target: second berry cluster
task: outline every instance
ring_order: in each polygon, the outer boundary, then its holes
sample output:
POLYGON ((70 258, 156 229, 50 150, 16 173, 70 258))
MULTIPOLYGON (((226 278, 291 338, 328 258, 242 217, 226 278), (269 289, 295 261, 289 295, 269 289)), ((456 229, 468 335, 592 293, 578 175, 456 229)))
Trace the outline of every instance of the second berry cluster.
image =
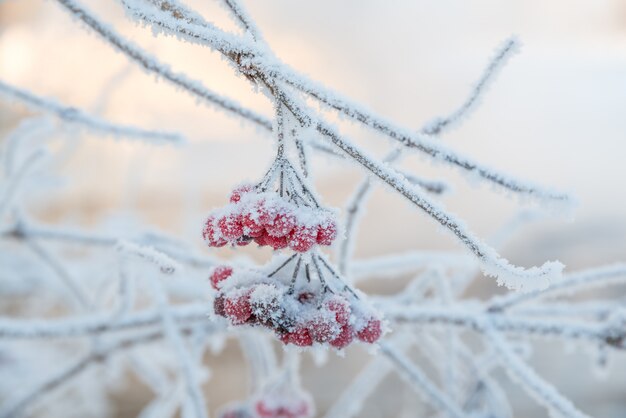
POLYGON ((245 270, 234 273, 231 267, 221 266, 214 269, 210 279, 213 287, 219 292, 214 301, 214 310, 217 315, 227 318, 232 325, 253 325, 266 327, 272 329, 283 343, 304 347, 311 346, 315 343, 340 349, 345 347, 356 339, 368 343, 375 343, 383 333, 382 323, 378 314, 348 292, 323 292, 311 286, 310 281, 303 286, 295 287, 260 272, 245 270))

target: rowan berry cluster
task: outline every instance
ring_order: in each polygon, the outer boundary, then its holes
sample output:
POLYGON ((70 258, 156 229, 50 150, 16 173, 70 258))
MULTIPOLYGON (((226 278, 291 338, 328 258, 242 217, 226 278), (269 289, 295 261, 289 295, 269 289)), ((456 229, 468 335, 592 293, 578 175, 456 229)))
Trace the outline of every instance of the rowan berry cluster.
POLYGON ((323 209, 309 206, 299 206, 275 193, 271 192, 257 192, 254 187, 248 185, 235 188, 230 197, 230 204, 211 213, 205 223, 203 231, 203 236, 208 245, 214 247, 220 247, 230 243, 236 245, 247 245, 253 241, 262 246, 270 246, 276 250, 286 248, 302 253, 308 251, 315 245, 330 245, 337 236, 337 225, 331 212, 323 209))
POLYGON ((368 343, 375 343, 382 334, 383 329, 381 319, 374 311, 348 291, 329 291, 309 281, 300 286, 296 286, 297 270, 289 284, 260 272, 246 270, 234 273, 232 267, 220 266, 214 269, 210 278, 212 286, 219 292, 214 301, 215 314, 227 318, 232 325, 250 325, 266 327, 273 330, 283 343, 304 347, 319 344, 341 349, 348 345, 355 339, 368 343))

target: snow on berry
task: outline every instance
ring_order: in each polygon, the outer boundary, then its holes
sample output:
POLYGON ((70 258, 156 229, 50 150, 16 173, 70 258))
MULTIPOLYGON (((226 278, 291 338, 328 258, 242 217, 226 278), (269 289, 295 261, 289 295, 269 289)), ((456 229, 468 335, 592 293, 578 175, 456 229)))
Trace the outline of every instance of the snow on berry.
POLYGON ((212 247, 219 247, 227 244, 243 246, 247 245, 253 240, 260 246, 269 246, 276 250, 289 247, 294 251, 303 253, 309 251, 316 245, 331 245, 338 234, 337 224, 331 212, 321 208, 308 205, 302 206, 288 197, 272 192, 258 192, 251 186, 245 185, 237 188, 232 192, 229 204, 212 212, 206 220, 203 230, 203 236, 208 245, 212 247))

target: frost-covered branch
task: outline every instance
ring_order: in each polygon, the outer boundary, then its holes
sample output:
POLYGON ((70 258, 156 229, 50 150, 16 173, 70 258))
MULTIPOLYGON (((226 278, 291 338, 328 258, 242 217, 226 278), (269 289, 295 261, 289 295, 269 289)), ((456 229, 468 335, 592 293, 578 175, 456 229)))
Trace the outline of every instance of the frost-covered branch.
POLYGON ((484 325, 484 330, 490 341, 501 358, 503 367, 514 380, 519 382, 524 389, 536 400, 547 408, 551 413, 556 412, 557 416, 577 418, 588 418, 589 416, 585 414, 575 407, 572 402, 559 393, 554 387, 544 380, 512 351, 509 346, 503 338, 488 325, 484 325))
POLYGON ((442 392, 437 387, 428 377, 425 373, 409 360, 406 356, 387 344, 381 344, 381 351, 392 363, 399 371, 402 376, 410 382, 420 395, 437 410, 447 413, 450 417, 461 418, 468 416, 457 405, 442 392))
POLYGON ((76 108, 68 107, 50 99, 46 99, 35 95, 26 90, 15 87, 0 81, 0 94, 8 98, 19 102, 34 110, 49 113, 67 123, 79 126, 98 133, 118 137, 123 137, 134 138, 154 142, 161 142, 178 143, 184 139, 177 134, 145 130, 131 126, 112 124, 94 116, 92 116, 76 108))
POLYGON ((541 298, 576 292, 586 289, 600 286, 604 286, 616 283, 623 283, 626 279, 626 264, 616 264, 569 274, 559 283, 555 284, 544 290, 537 290, 526 293, 510 293, 504 296, 496 296, 489 304, 489 310, 494 311, 501 311, 522 303, 535 300, 541 298))
POLYGON ((510 58, 520 50, 520 41, 515 37, 510 37, 497 49, 492 60, 491 60, 472 90, 466 100, 461 106, 445 117, 438 117, 427 123, 423 128, 422 132, 429 135, 439 135, 452 128, 469 115, 477 106, 480 100, 489 86, 494 80, 510 58))
POLYGON ((111 45, 142 67, 146 71, 154 73, 178 87, 209 103, 243 118, 267 130, 271 130, 272 124, 270 120, 259 114, 242 106, 231 99, 221 96, 205 87, 202 83, 189 79, 186 75, 172 71, 169 67, 121 36, 86 8, 76 1, 72 0, 56 0, 71 14, 89 27, 111 45))

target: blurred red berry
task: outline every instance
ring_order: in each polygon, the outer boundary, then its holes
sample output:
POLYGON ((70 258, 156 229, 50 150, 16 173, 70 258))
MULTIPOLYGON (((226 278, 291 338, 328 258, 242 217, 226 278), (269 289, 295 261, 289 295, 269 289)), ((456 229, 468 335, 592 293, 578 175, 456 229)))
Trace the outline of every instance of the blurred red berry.
POLYGON ((219 283, 232 275, 233 269, 229 266, 216 266, 213 270, 209 278, 211 283, 212 287, 217 290, 219 289, 219 283))

